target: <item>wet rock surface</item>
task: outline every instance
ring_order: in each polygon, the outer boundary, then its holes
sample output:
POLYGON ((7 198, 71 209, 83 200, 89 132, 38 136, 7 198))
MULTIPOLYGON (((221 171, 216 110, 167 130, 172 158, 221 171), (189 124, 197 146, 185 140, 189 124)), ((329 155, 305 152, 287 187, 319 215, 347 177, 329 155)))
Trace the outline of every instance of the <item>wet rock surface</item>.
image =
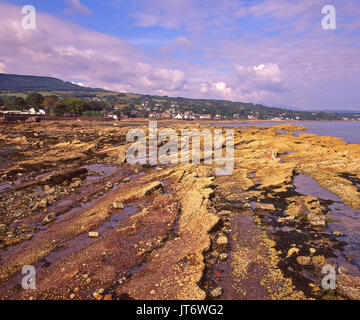
MULTIPOLYGON (((106 124, 81 122, 50 122, 0 125, 0 299, 81 299, 104 300, 129 299, 359 299, 359 249, 360 240, 358 212, 360 208, 360 146, 348 144, 337 138, 292 133, 305 128, 286 125, 262 128, 235 129, 235 168, 231 176, 215 176, 215 166, 183 165, 155 167, 127 164, 125 156, 128 145, 125 138, 129 127, 116 127, 106 124), (30 292, 21 289, 21 268, 26 265, 34 265, 37 272, 37 289, 30 292), (337 290, 322 289, 322 268, 329 265, 336 269, 337 290)), ((204 128, 196 124, 173 126, 179 133, 182 128, 204 128)))

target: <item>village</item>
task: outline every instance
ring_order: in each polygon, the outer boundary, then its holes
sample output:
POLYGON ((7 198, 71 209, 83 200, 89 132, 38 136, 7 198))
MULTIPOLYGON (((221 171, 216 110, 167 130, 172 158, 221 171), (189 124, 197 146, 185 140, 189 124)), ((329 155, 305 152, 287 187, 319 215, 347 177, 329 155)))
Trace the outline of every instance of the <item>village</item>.
POLYGON ((90 93, 82 93, 76 92, 39 94, 41 93, 31 92, 27 96, 21 93, 25 98, 12 94, 6 94, 0 97, 0 114, 2 118, 19 120, 31 117, 60 117, 64 118, 85 117, 94 120, 99 119, 114 120, 143 119, 188 121, 199 120, 205 121, 256 120, 270 121, 309 120, 336 120, 349 121, 360 120, 360 113, 338 113, 297 111, 266 106, 259 104, 225 101, 227 100, 214 100, 192 99, 129 94, 123 93, 90 93))

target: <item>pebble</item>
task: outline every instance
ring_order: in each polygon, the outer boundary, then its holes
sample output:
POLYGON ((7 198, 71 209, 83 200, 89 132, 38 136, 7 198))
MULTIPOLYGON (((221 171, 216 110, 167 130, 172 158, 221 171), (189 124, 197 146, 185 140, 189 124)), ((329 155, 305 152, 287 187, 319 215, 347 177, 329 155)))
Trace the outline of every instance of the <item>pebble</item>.
POLYGON ((116 209, 124 209, 124 204, 120 201, 114 201, 112 205, 113 208, 116 209))
POLYGON ((215 288, 210 291, 210 295, 212 298, 216 298, 221 296, 222 294, 222 289, 221 287, 217 287, 215 288))
POLYGON ((226 253, 222 253, 219 255, 219 259, 222 261, 226 261, 228 257, 228 254, 226 253))
POLYGON ((347 274, 348 272, 348 271, 345 267, 341 266, 338 268, 338 273, 341 275, 347 274))
POLYGON ((104 298, 104 300, 112 300, 112 294, 107 294, 104 298))
POLYGON ((56 218, 55 214, 49 214, 43 219, 43 223, 46 224, 47 224, 55 220, 56 218))
POLYGON ((311 260, 311 258, 306 256, 299 256, 298 258, 297 256, 297 261, 300 265, 304 265, 305 266, 310 264, 311 260))
POLYGON ((94 238, 98 238, 99 237, 99 233, 97 232, 89 232, 89 237, 94 238))
POLYGON ((338 231, 334 231, 333 234, 334 236, 339 237, 343 236, 343 233, 338 231))
POLYGON ((287 254, 287 258, 292 256, 294 254, 298 254, 300 250, 300 249, 295 247, 290 249, 289 249, 287 254))
POLYGON ((93 295, 96 300, 101 300, 102 298, 102 297, 98 292, 94 292, 93 295))
POLYGON ((220 236, 217 240, 217 242, 216 240, 217 245, 224 245, 228 244, 228 240, 226 236, 220 236))
POLYGON ((226 216, 231 214, 231 211, 225 210, 223 210, 219 212, 218 215, 221 216, 226 216))

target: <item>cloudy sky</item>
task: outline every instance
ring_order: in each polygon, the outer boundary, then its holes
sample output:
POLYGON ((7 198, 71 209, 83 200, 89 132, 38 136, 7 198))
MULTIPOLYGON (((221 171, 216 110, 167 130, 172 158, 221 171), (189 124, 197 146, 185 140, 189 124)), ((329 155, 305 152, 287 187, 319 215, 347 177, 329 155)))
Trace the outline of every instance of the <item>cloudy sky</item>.
POLYGON ((360 0, 243 0, 64 0, 50 1, 46 0, 0 1, 0 72, 52 76, 83 85, 120 91, 199 98, 211 98, 260 103, 268 105, 284 105, 306 109, 360 109, 360 0), (24 16, 21 11, 22 6, 32 4, 37 11, 36 30, 24 30, 20 24, 24 16), (323 6, 329 4, 336 8, 336 30, 324 30, 321 25, 323 6))

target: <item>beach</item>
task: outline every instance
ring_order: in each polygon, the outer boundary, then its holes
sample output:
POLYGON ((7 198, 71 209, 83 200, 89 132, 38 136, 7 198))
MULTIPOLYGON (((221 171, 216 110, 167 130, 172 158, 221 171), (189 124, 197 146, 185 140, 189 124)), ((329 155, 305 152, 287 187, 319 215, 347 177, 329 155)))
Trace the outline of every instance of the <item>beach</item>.
MULTIPOLYGON (((216 175, 216 164, 205 164, 202 153, 201 164, 131 164, 127 162, 126 153, 130 145, 126 138, 128 131, 134 128, 149 130, 146 122, 45 121, 38 123, 12 123, 0 125, 0 269, 0 299, 52 300, 67 299, 125 300, 220 299, 238 300, 249 299, 360 299, 359 213, 360 209, 360 144, 351 144, 341 138, 315 134, 301 123, 272 122, 268 125, 230 126, 234 131, 234 168, 230 175, 216 175), (21 286, 23 266, 29 265, 36 269, 36 290, 24 290, 21 286), (325 265, 335 269, 336 289, 327 291, 323 286, 325 265)), ((159 122, 159 127, 171 127, 179 136, 183 129, 211 130, 230 127, 220 123, 185 122, 168 124, 159 122)))

